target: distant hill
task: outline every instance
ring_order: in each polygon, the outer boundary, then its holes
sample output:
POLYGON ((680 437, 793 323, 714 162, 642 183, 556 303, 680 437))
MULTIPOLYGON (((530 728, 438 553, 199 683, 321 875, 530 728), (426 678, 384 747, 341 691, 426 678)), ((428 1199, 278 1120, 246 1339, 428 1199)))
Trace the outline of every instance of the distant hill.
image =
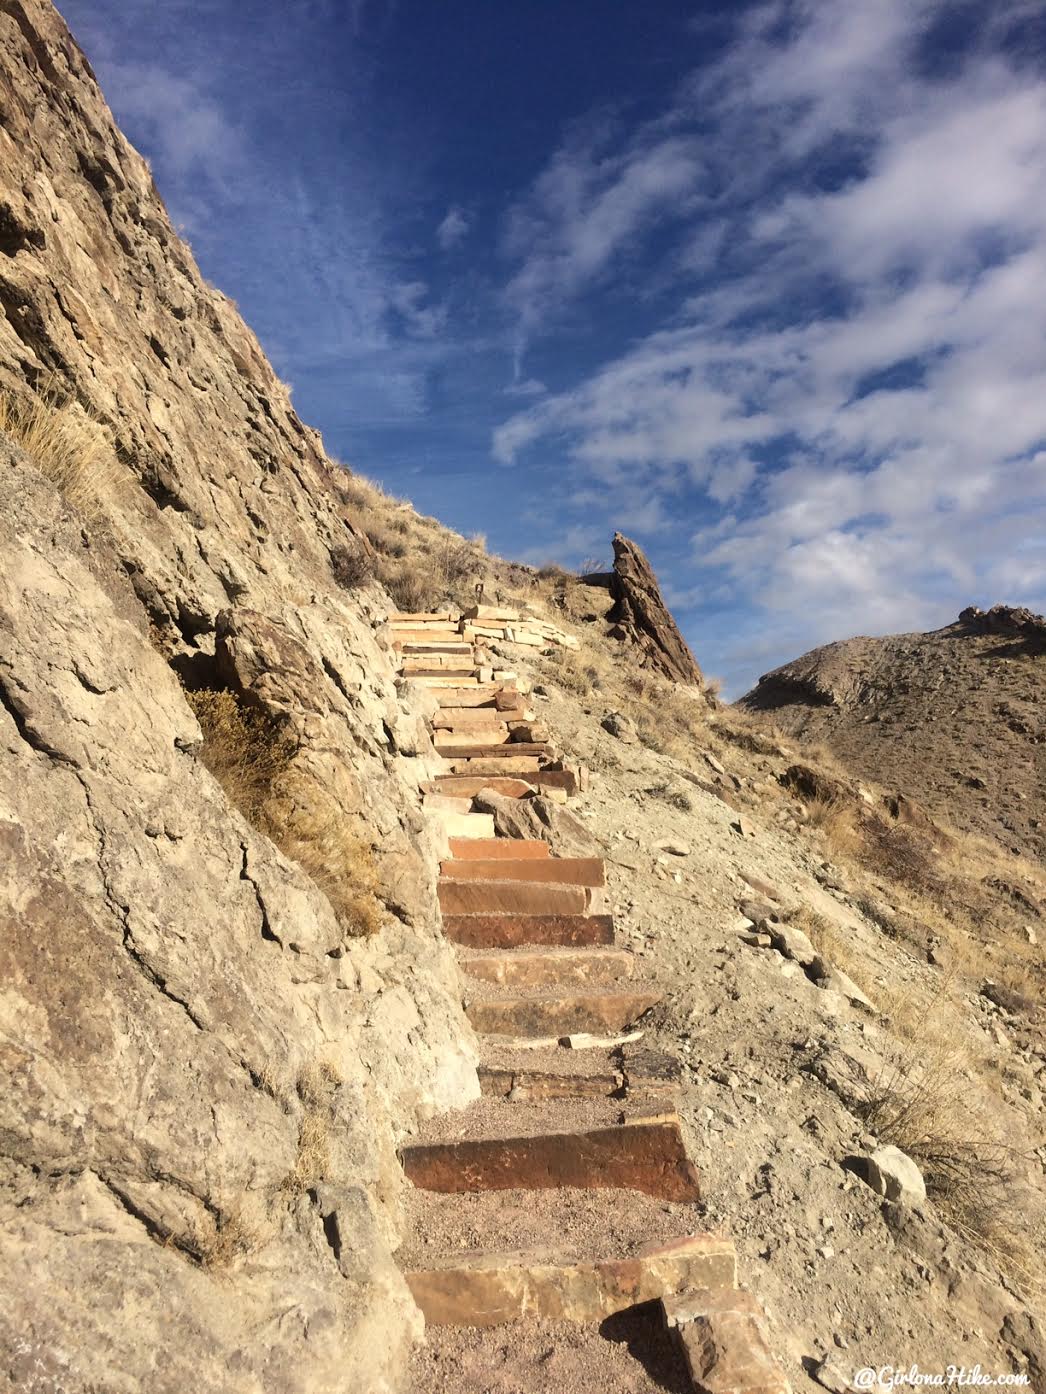
POLYGON ((823 743, 856 773, 919 798, 934 815, 964 830, 998 838, 1008 848, 1042 861, 1046 848, 1046 619, 1025 609, 997 605, 988 611, 966 608, 954 623, 935 631, 873 638, 857 637, 822 646, 763 676, 737 705, 768 717, 792 736, 823 743))

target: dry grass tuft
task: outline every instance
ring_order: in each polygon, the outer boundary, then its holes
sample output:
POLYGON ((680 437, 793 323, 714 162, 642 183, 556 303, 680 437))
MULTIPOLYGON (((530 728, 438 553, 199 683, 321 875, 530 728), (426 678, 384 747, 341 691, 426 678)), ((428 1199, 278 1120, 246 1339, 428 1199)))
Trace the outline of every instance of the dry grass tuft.
POLYGON ((229 1269, 239 1260, 257 1251, 267 1240, 270 1231, 259 1221, 248 1217, 243 1206, 234 1205, 220 1210, 215 1214, 208 1214, 205 1221, 196 1227, 193 1234, 182 1246, 203 1267, 215 1272, 229 1269))
POLYGON ((39 395, 16 396, 7 392, 0 392, 0 431, 5 433, 32 458, 41 472, 55 484, 68 502, 88 519, 93 520, 101 516, 118 483, 120 470, 112 443, 102 426, 90 418, 75 401, 63 399, 55 389, 39 395))
POLYGON ((186 697, 200 724, 204 739, 199 751, 200 758, 222 786, 229 798, 250 822, 260 826, 278 780, 289 769, 296 749, 282 732, 279 724, 257 710, 246 706, 227 690, 199 689, 186 691, 186 697))
POLYGON ((361 546, 354 549, 344 546, 339 546, 330 551, 331 569, 335 582, 343 589, 351 591, 360 588, 375 579, 375 567, 373 559, 361 546))
POLYGON ((373 936, 382 926, 382 911, 377 895, 379 883, 371 847, 351 831, 349 820, 331 794, 316 780, 294 767, 296 748, 273 719, 243 704, 230 691, 202 689, 185 693, 204 733, 199 756, 243 815, 274 841, 284 854, 298 863, 325 894, 347 935, 373 936))
POLYGON ((1039 1284, 1038 1262, 1029 1237, 1019 1225, 1022 1208, 1017 1190, 1018 1170, 1016 1153, 988 1132, 971 1111, 967 1056, 951 1041, 949 1031, 931 1015, 919 1041, 912 1043, 899 1062, 883 1072, 863 1113, 866 1124, 881 1142, 897 1146, 918 1164, 926 1182, 928 1193, 944 1218, 960 1236, 993 1258, 1010 1277, 1027 1291, 1039 1284))

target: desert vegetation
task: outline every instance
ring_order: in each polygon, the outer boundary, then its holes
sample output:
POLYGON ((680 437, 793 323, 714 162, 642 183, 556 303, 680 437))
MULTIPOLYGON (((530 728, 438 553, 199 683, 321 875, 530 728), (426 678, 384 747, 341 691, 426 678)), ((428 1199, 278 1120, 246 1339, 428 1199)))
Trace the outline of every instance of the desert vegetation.
POLYGON ((38 393, 17 395, 0 391, 0 430, 31 457, 41 472, 55 484, 65 499, 90 521, 102 515, 120 477, 120 468, 113 444, 104 428, 90 417, 75 400, 62 395, 55 386, 38 393))
POLYGON ((231 691, 206 688, 186 692, 204 734, 199 755, 241 813, 305 870, 325 894, 347 934, 368 937, 381 927, 381 907, 377 896, 378 880, 371 847, 349 830, 348 821, 332 794, 314 777, 301 770, 295 763, 296 747, 275 721, 246 705, 231 691))

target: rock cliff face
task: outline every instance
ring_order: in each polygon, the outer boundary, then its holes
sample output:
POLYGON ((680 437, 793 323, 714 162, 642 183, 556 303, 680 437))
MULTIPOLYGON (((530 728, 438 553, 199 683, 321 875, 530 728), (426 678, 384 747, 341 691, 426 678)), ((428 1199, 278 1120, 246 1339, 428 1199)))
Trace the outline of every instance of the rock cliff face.
POLYGON ((333 576, 339 556, 365 548, 332 466, 229 301, 206 284, 170 224, 144 162, 117 130, 84 56, 46 0, 0 0, 0 388, 16 396, 45 387, 77 400, 116 441, 120 467, 96 519, 76 512, 30 458, 0 437, 0 1046, 9 1086, 0 1100, 0 1217, 4 1299, 0 1307, 0 1369, 12 1388, 42 1390, 329 1389, 394 1387, 417 1312, 388 1255, 397 1235, 396 1141, 430 1110, 464 1102, 476 1092, 473 1040, 461 1011, 456 970, 435 928, 434 865, 416 791, 431 749, 418 712, 400 692, 375 628, 389 605, 380 588, 342 589, 333 576), (373 848, 388 914, 375 940, 350 939, 317 884, 238 813, 199 758, 201 735, 185 687, 220 688, 279 722, 298 769, 336 801, 347 826, 373 848))

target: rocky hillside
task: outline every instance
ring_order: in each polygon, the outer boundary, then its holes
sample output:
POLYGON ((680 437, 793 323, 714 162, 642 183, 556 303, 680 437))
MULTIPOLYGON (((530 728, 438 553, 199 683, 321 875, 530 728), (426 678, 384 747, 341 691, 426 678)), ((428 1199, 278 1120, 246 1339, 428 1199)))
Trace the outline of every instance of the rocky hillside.
MULTIPOLYGON (((642 1044, 679 1061, 677 1111, 702 1175, 702 1224, 734 1238, 743 1280, 759 1293, 790 1389, 842 1388, 857 1365, 966 1363, 1046 1379, 1041 1280, 1046 1054, 1040 1005, 1043 879, 1001 847, 977 856, 911 801, 952 790, 948 819, 1010 817, 1006 843, 1035 850, 1031 785, 1016 752, 1036 753, 1037 629, 1031 617, 971 617, 941 635, 863 642, 868 679, 852 656, 788 684, 806 718, 885 738, 860 783, 741 710, 719 708, 667 612, 644 558, 620 536, 614 576, 580 578, 505 564, 329 461, 228 299, 206 284, 170 224, 145 163, 117 130, 87 62, 48 0, 0 0, 0 972, 0 1294, 0 1385, 37 1394, 410 1390, 425 1389, 682 1389, 645 1317, 584 1334, 535 1321, 430 1346, 397 1257, 426 1244, 397 1154, 478 1096, 477 1044, 436 896, 441 844, 421 800, 440 770, 431 699, 398 674, 385 620, 395 608, 423 612, 465 596, 526 611, 535 628, 528 648, 485 626, 491 673, 511 668, 533 697, 530 736, 543 726, 572 757, 567 820, 579 856, 606 862, 607 918, 657 990, 642 1044), (860 1174, 880 1145, 901 1146, 926 1177, 924 1204, 884 1199, 860 1174), (852 719, 883 671, 869 657, 891 642, 928 657, 899 663, 872 722, 852 719), (954 732, 953 753, 934 771, 931 726, 954 732), (904 756, 916 732, 928 735, 922 765, 904 756)), ((550 1226, 522 1200, 513 1223, 550 1226)), ((444 1235, 452 1251, 476 1246, 468 1230, 444 1235)))
POLYGON ((0 456, 0 956, 5 986, 0 1031, 7 1084, 0 1107, 4 1289, 0 1334, 5 1385, 19 1389, 340 1388, 347 1361, 375 1391, 392 1382, 419 1316, 388 1254, 397 1237, 396 1142, 418 1114, 475 1094, 474 1055, 450 957, 436 928, 433 848, 420 815, 416 768, 427 738, 373 631, 390 602, 377 587, 357 588, 369 551, 344 474, 327 460, 230 301, 205 283, 171 226, 146 164, 118 131, 83 54, 46 0, 4 0, 0 12, 0 372, 6 436, 0 456), (230 1276, 244 1252, 259 1256, 248 1275, 230 1276))
POLYGON ((1046 620, 1025 610, 998 605, 985 612, 970 607, 953 623, 937 631, 845 640, 819 648, 765 675, 737 705, 768 718, 783 731, 811 743, 820 741, 858 775, 908 792, 942 820, 963 830, 999 839, 1002 845, 1042 863, 1046 850, 1046 620))

